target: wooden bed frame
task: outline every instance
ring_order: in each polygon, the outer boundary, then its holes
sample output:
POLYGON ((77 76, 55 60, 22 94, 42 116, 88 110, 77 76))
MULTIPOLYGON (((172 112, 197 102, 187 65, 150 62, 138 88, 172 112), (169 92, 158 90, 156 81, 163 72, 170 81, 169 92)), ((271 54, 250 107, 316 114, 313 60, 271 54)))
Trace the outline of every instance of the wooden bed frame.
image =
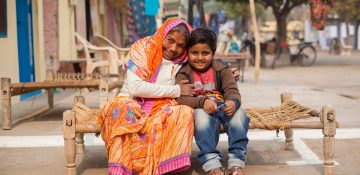
MULTIPOLYGON (((309 108, 305 107, 311 118, 317 117, 317 121, 311 121, 302 119, 302 121, 296 121, 285 123, 273 123, 271 125, 262 125, 256 122, 251 113, 251 109, 247 110, 247 113, 251 119, 249 129, 255 129, 278 130, 280 129, 285 131, 285 149, 290 150, 294 149, 293 140, 293 128, 298 128, 321 129, 324 135, 323 140, 323 153, 324 157, 323 174, 326 175, 332 175, 334 166, 334 147, 336 128, 339 127, 336 118, 335 111, 331 106, 327 105, 328 106, 323 106, 321 111, 312 110, 309 108)), ((83 96, 77 96, 74 100, 74 107, 72 110, 68 110, 63 113, 63 127, 64 145, 66 161, 67 175, 75 175, 77 174, 75 158, 76 158, 76 154, 84 154, 84 141, 83 139, 84 133, 101 133, 101 126, 97 122, 97 118, 99 109, 91 109, 85 106, 83 96), (78 106, 82 106, 83 108, 87 108, 88 111, 84 110, 79 112, 78 106)), ((281 96, 281 104, 284 104, 290 101, 292 101, 291 94, 287 93, 283 93, 281 96)), ((100 100, 102 101, 101 106, 105 105, 106 101, 108 100, 106 94, 102 94, 100 100)), ((300 112, 295 109, 290 108, 287 114, 291 115, 292 113, 300 112)), ((261 111, 254 108, 254 111, 261 111)), ((284 116, 285 118, 289 116, 284 116)))
MULTIPOLYGON (((59 74, 55 76, 48 73, 47 80, 40 82, 18 83, 11 83, 11 78, 1 78, 1 103, 2 125, 2 130, 10 130, 12 125, 17 122, 11 122, 11 97, 35 91, 44 89, 46 91, 48 98, 48 105, 49 109, 53 108, 54 100, 53 93, 50 89, 57 88, 64 88, 62 89, 71 88, 81 88, 100 89, 100 95, 102 92, 102 86, 108 86, 107 90, 111 90, 121 87, 123 82, 119 80, 114 80, 114 78, 108 78, 107 76, 101 77, 99 75, 95 76, 84 76, 84 74, 59 74)), ((29 117, 36 115, 37 114, 30 115, 29 117)))

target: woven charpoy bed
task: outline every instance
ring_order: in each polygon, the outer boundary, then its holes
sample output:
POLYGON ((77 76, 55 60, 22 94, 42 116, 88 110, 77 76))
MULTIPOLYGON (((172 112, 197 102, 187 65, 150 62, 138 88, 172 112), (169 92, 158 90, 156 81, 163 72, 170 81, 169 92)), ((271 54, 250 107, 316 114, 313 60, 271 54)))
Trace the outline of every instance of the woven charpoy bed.
MULTIPOLYGON (((324 136, 323 142, 324 168, 323 175, 333 175, 334 159, 333 161, 334 151, 333 152, 335 138, 334 138, 338 124, 335 117, 335 112, 333 108, 329 106, 325 106, 319 111, 310 108, 302 105, 292 100, 290 93, 283 93, 281 96, 281 103, 279 106, 267 108, 254 108, 246 109, 246 112, 250 119, 250 129, 281 130, 285 130, 285 149, 290 150, 294 148, 293 143, 293 128, 299 128, 322 129, 324 136)), ((66 160, 66 164, 68 175, 76 175, 76 165, 75 161, 76 153, 84 153, 84 148, 83 133, 100 133, 100 125, 97 124, 97 117, 100 109, 91 109, 84 104, 84 98, 80 96, 75 98, 74 108, 71 110, 64 111, 63 118, 64 144, 66 160)))
MULTIPOLYGON (((15 83, 11 83, 11 78, 1 78, 1 103, 2 125, 2 129, 10 130, 12 125, 19 121, 19 119, 14 121, 11 120, 11 97, 35 91, 44 89, 46 91, 48 98, 48 104, 49 108, 53 108, 54 100, 53 93, 51 89, 56 88, 69 89, 67 88, 92 89, 101 89, 100 86, 108 86, 107 89, 112 90, 121 87, 124 82, 116 77, 118 75, 109 75, 91 74, 91 75, 68 73, 61 73, 54 75, 48 72, 46 80, 39 82, 15 83)), ((38 114, 45 111, 38 111, 24 118, 29 118, 38 114)), ((100 91, 100 93, 106 93, 101 91, 100 91)))

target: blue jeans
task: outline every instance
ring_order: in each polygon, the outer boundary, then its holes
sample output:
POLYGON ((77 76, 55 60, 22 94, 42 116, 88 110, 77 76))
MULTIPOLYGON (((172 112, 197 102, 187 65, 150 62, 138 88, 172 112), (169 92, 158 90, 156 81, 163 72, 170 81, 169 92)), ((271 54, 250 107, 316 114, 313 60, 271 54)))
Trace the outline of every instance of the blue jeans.
POLYGON ((232 117, 228 117, 224 111, 220 109, 220 110, 211 116, 206 113, 203 109, 195 109, 194 120, 194 134, 196 143, 200 149, 198 156, 198 160, 202 165, 203 170, 206 172, 215 168, 222 167, 221 163, 222 157, 216 147, 218 143, 220 134, 220 124, 222 124, 228 136, 228 141, 229 145, 228 154, 229 159, 228 162, 228 167, 245 167, 246 153, 247 149, 248 139, 247 135, 249 122, 250 121, 243 109, 239 108, 232 117))

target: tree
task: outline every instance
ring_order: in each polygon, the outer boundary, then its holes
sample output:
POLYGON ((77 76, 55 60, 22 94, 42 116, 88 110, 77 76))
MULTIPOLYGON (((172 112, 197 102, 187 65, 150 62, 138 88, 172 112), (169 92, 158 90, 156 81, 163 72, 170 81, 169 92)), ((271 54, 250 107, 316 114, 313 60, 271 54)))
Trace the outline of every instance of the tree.
POLYGON ((188 22, 191 26, 193 23, 193 6, 196 5, 198 10, 199 14, 200 27, 206 27, 205 17, 204 12, 204 0, 189 0, 188 5, 188 22))
MULTIPOLYGON (((354 22, 355 24, 355 43, 354 47, 357 48, 357 40, 356 40, 358 37, 358 30, 360 23, 360 0, 344 0, 342 1, 336 1, 335 4, 335 10, 338 15, 340 20, 345 22, 347 27, 346 28, 347 35, 349 36, 349 27, 348 26, 350 22, 354 22)), ((347 43, 350 44, 350 36, 349 38, 348 36, 347 43)))
MULTIPOLYGON (((255 0, 255 2, 262 5, 265 9, 269 7, 271 8, 276 20, 277 24, 277 41, 286 41, 287 29, 287 18, 289 14, 293 8, 299 6, 308 2, 308 0, 255 0)), ((248 3, 248 0, 217 0, 223 2, 231 3, 235 4, 236 3, 248 3)))
POLYGON ((360 0, 354 0, 356 5, 352 6, 354 7, 354 10, 352 14, 352 18, 355 22, 355 41, 354 48, 356 49, 358 48, 358 44, 357 39, 359 34, 358 29, 359 31, 360 21, 360 0))
MULTIPOLYGON (((238 17, 239 16, 241 16, 245 18, 249 18, 251 17, 250 12, 250 8, 248 3, 242 2, 235 4, 227 2, 228 3, 224 2, 226 3, 223 3, 224 8, 229 18, 234 19, 238 17)), ((265 19, 269 16, 266 16, 264 7, 258 4, 255 4, 256 14, 257 18, 265 19)))
MULTIPOLYGON (((242 2, 240 3, 235 4, 228 2, 224 2, 226 3, 222 3, 223 6, 227 16, 230 19, 234 19, 238 21, 236 22, 239 22, 238 28, 236 28, 235 33, 237 36, 244 32, 248 32, 248 22, 251 21, 250 7, 249 3, 242 2)), ((259 5, 260 4, 255 4, 255 7, 256 17, 262 21, 265 21, 272 17, 272 15, 267 15, 266 11, 263 6, 259 5)))

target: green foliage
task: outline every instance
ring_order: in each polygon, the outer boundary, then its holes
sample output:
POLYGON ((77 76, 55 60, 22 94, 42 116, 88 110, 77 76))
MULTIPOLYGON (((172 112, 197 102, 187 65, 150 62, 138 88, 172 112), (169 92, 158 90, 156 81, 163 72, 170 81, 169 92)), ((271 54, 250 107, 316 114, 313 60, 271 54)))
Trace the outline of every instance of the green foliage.
POLYGON ((238 3, 234 4, 226 2, 224 4, 224 8, 226 12, 228 17, 233 19, 237 17, 237 16, 241 16, 248 17, 250 16, 250 11, 249 13, 248 5, 243 3, 238 3))
MULTIPOLYGON (((286 33, 287 27, 286 29, 287 23, 287 18, 293 8, 299 6, 308 2, 308 0, 254 0, 255 2, 256 3, 262 5, 266 10, 269 6, 271 8, 277 22, 277 30, 279 40, 286 38, 286 33)), ((232 5, 234 8, 235 4, 240 4, 249 3, 249 0, 216 0, 225 3, 233 4, 232 5)))
MULTIPOLYGON (((265 10, 269 7, 271 8, 273 13, 275 17, 287 16, 293 8, 299 6, 308 2, 308 0, 254 0, 256 5, 256 8, 257 16, 263 19, 267 17, 265 10)), ((249 13, 249 5, 248 7, 249 0, 217 0, 215 1, 221 2, 226 5, 230 14, 230 16, 235 16, 241 14, 243 15, 244 10, 248 15, 249 13)))
POLYGON ((220 2, 214 0, 210 0, 210 1, 204 3, 204 8, 205 12, 209 14, 219 12, 217 11, 224 10, 224 5, 220 2))
POLYGON ((335 1, 335 10, 339 16, 342 20, 348 19, 349 20, 360 20, 360 0, 343 0, 341 1, 335 1))
MULTIPOLYGON (((235 4, 230 2, 223 2, 224 6, 224 8, 229 18, 235 19, 236 17, 241 16, 245 17, 246 18, 250 18, 250 8, 248 3, 240 2, 235 4)), ((255 4, 256 12, 257 17, 260 18, 264 19, 268 16, 265 15, 265 8, 259 4, 255 4)))

